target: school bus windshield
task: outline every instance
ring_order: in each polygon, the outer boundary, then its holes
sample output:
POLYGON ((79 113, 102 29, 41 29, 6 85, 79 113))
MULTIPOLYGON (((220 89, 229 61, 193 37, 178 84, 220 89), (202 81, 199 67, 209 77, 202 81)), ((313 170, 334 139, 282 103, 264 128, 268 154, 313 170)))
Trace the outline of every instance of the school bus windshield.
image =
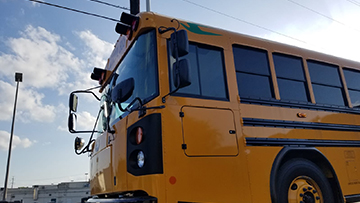
MULTIPOLYGON (((115 86, 126 79, 133 78, 135 82, 134 89, 132 96, 126 101, 121 104, 121 108, 125 109, 134 99, 139 98, 143 105, 158 95, 158 82, 157 69, 156 46, 156 37, 155 29, 139 36, 117 68, 115 76, 112 80, 111 85, 115 86)), ((112 110, 111 117, 117 118, 125 113, 120 111, 116 103, 117 108, 112 110)), ((138 106, 138 102, 134 102, 134 106, 138 106)))

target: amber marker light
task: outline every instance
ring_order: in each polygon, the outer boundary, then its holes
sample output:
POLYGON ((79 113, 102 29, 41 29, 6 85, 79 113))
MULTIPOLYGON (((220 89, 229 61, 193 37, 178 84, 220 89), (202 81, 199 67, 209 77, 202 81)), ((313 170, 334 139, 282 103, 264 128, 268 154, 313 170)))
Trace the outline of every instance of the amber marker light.
POLYGON ((141 143, 143 139, 143 131, 141 127, 138 127, 136 131, 136 143, 137 145, 141 143))

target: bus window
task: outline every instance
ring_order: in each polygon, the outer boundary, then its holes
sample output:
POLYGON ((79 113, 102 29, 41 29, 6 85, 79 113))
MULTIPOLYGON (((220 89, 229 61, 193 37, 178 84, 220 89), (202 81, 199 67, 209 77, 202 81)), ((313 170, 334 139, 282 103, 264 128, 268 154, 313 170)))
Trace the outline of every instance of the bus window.
POLYGON ((345 102, 344 98, 343 89, 338 70, 338 66, 333 65, 315 61, 311 60, 307 62, 311 79, 316 103, 320 104, 324 104, 341 106, 345 106, 345 102))
POLYGON ((308 94, 306 82, 304 74, 302 59, 298 57, 283 54, 275 53, 274 52, 273 57, 277 79, 280 95, 281 100, 291 100, 309 102, 309 94, 308 94))
POLYGON ((268 99, 274 97, 272 92, 272 85, 268 60, 267 51, 259 49, 248 47, 235 45, 233 46, 234 62, 235 64, 237 81, 238 85, 238 89, 240 97, 255 97, 268 99))
POLYGON ((346 82, 348 89, 351 101, 353 107, 358 108, 360 108, 360 82, 359 84, 360 78, 360 72, 358 71, 347 69, 343 69, 344 74, 345 76, 346 82))
MULTIPOLYGON (((190 64, 190 71, 191 85, 185 87, 178 90, 175 95, 213 99, 228 100, 228 95, 227 90, 226 79, 223 55, 223 50, 220 48, 209 46, 207 46, 195 43, 190 43, 189 48, 189 54, 183 57, 188 59, 190 64)), ((172 80, 173 71, 172 68, 172 64, 176 61, 169 53, 169 62, 170 76, 169 74, 170 81, 171 91, 175 89, 172 80)), ((170 50, 167 51, 170 53, 170 50)))

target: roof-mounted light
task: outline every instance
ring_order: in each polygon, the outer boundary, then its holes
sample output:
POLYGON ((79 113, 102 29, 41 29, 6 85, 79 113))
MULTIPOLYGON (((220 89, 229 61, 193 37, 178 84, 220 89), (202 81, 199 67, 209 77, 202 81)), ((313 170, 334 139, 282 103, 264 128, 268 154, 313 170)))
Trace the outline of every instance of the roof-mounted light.
POLYGON ((105 80, 106 76, 106 70, 104 69, 96 68, 96 66, 93 70, 93 73, 91 75, 91 79, 98 81, 99 81, 99 84, 103 84, 101 83, 105 80))
POLYGON ((125 24, 131 26, 131 29, 134 31, 136 31, 138 27, 139 21, 139 17, 134 15, 123 12, 121 16, 120 21, 125 24))
POLYGON ((128 39, 131 39, 132 35, 131 37, 132 34, 131 27, 128 25, 121 23, 117 23, 116 28, 115 26, 115 30, 118 34, 127 35, 128 39))
POLYGON ((122 13, 120 20, 121 22, 116 24, 115 31, 119 34, 126 35, 129 40, 131 40, 132 36, 132 33, 137 30, 139 23, 139 17, 131 14, 126 13, 122 13))

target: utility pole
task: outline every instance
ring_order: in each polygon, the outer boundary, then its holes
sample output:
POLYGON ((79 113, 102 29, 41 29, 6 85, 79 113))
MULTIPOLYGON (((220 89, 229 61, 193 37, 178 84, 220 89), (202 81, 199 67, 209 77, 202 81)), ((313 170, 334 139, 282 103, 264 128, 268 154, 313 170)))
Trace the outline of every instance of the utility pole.
POLYGON ((146 0, 146 12, 150 12, 151 11, 150 8, 150 0, 146 0))
POLYGON ((13 188, 14 182, 14 176, 12 177, 11 188, 13 188))
POLYGON ((140 0, 130 0, 130 13, 134 15, 137 15, 140 11, 140 0))
POLYGON ((4 188, 3 193, 3 201, 6 201, 7 190, 8 174, 9 176, 10 160, 11 156, 12 142, 14 129, 15 117, 17 100, 18 92, 19 82, 22 82, 22 73, 15 73, 15 80, 17 83, 15 98, 14 106, 12 123, 10 139, 9 143, 9 147, 7 163, 7 167, 6 171, 4 188))

